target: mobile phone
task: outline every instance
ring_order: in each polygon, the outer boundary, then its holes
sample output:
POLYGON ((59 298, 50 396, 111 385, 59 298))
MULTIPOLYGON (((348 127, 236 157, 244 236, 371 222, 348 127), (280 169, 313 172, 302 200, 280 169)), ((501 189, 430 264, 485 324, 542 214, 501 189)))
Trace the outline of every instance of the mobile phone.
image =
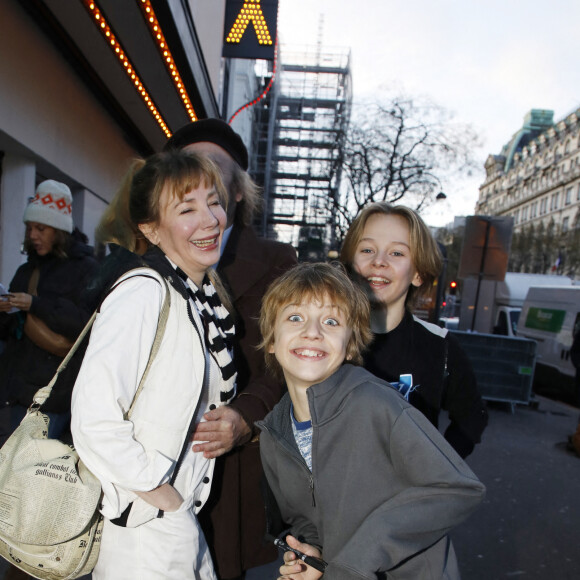
POLYGON ((292 552, 301 560, 306 564, 319 571, 324 573, 326 568, 328 564, 323 560, 319 558, 312 556, 307 555, 300 551, 296 549, 290 547, 284 540, 276 537, 273 541, 275 545, 284 551, 288 551, 292 552))

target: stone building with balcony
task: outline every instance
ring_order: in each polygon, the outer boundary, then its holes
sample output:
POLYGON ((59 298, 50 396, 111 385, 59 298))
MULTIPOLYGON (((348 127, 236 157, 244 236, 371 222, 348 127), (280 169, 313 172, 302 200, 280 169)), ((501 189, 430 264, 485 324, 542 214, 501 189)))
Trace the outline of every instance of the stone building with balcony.
POLYGON ((525 116, 523 126, 502 149, 498 155, 490 155, 485 162, 486 179, 480 187, 476 214, 514 217, 514 238, 512 242, 513 261, 509 268, 518 271, 563 273, 575 275, 578 268, 578 239, 580 231, 580 108, 555 123, 553 119, 553 111, 533 109, 525 116))

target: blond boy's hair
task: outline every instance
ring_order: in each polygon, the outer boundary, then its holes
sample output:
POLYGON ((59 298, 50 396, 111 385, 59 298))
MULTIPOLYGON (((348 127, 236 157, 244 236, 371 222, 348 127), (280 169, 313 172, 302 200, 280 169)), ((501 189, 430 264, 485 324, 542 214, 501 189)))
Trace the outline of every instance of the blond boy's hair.
POLYGON ((368 299, 362 289, 349 278, 340 264, 314 263, 304 263, 296 266, 286 272, 271 285, 263 299, 260 318, 260 328, 263 338, 260 348, 264 350, 267 365, 278 377, 282 376, 281 368, 274 354, 267 352, 274 343, 274 331, 278 313, 289 304, 297 304, 313 300, 322 301, 327 298, 346 316, 346 322, 352 331, 347 346, 346 356, 349 361, 358 365, 362 364, 362 353, 373 337, 370 328, 370 307, 368 299))

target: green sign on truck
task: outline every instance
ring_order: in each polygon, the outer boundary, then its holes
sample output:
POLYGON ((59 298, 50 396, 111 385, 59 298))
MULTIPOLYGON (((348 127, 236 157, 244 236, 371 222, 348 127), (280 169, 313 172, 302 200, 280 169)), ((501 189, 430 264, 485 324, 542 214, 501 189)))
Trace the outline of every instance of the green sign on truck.
POLYGON ((560 332, 565 318, 566 312, 565 310, 559 310, 536 307, 530 307, 525 322, 525 327, 533 329, 555 333, 560 332))

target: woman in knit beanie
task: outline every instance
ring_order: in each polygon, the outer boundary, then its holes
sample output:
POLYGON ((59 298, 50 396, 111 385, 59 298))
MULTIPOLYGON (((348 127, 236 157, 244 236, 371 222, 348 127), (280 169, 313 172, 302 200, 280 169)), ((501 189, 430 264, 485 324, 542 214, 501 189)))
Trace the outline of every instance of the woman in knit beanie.
MULTIPOLYGON (((91 248, 86 245, 86 238, 77 230, 73 230, 72 211, 72 195, 68 185, 48 179, 40 184, 24 213, 23 220, 26 225, 24 249, 28 256, 27 262, 19 267, 9 286, 9 291, 0 301, 0 339, 7 341, 0 360, 0 405, 10 406, 10 425, 4 426, 5 433, 0 433, 0 438, 7 435, 19 424, 36 391, 50 381, 64 355, 46 350, 46 345, 40 346, 35 336, 29 332, 30 324, 25 323, 31 314, 50 330, 70 341, 74 341, 91 315, 81 307, 80 296, 88 281, 94 275, 98 266, 91 248)), ((55 389, 43 408, 50 416, 49 436, 58 437, 68 425, 72 384, 69 388, 55 389)))

